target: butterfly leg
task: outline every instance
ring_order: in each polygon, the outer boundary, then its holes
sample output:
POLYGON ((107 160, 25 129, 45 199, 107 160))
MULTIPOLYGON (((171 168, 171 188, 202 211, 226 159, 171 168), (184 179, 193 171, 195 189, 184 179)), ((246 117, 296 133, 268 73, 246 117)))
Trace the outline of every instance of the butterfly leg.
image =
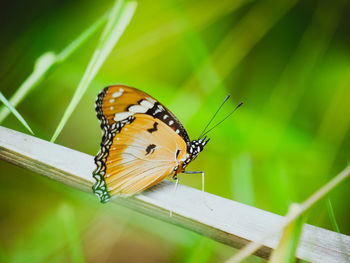
MULTIPOLYGON (((172 178, 176 180, 175 185, 174 191, 173 194, 173 200, 175 200, 176 194, 176 192, 178 185, 179 180, 177 176, 176 178, 175 176, 172 178)), ((173 211, 173 204, 171 204, 170 211, 170 217, 172 217, 173 211)))
POLYGON ((202 176, 202 191, 204 194, 204 171, 183 171, 183 173, 188 174, 199 174, 199 172, 202 176))
POLYGON ((214 210, 207 204, 204 193, 205 186, 204 171, 183 171, 183 173, 190 174, 197 174, 201 173, 202 177, 202 199, 205 205, 211 210, 214 210))

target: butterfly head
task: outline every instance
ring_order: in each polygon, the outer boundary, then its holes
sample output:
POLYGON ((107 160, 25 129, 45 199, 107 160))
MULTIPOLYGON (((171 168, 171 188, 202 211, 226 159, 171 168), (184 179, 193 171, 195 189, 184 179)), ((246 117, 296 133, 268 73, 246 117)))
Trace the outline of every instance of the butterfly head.
POLYGON ((207 143, 208 143, 210 139, 206 139, 206 135, 205 137, 200 139, 194 140, 192 140, 188 146, 187 153, 187 157, 184 161, 182 166, 183 170, 191 161, 193 161, 204 148, 207 143))

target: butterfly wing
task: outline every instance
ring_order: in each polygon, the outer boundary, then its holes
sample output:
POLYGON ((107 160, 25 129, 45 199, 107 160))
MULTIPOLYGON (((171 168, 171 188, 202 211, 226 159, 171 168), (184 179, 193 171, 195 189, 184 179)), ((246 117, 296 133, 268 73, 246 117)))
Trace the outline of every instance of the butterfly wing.
POLYGON ((105 88, 99 95, 96 102, 96 109, 99 119, 101 119, 101 115, 105 115, 108 125, 111 126, 114 122, 122 120, 136 113, 142 113, 153 116, 155 118, 163 122, 167 125, 184 139, 187 145, 189 145, 190 141, 189 137, 185 129, 181 123, 170 110, 168 110, 165 106, 146 93, 137 89, 124 85, 113 85, 105 88))
MULTIPOLYGON (((103 132, 103 137, 100 151, 95 158, 95 162, 97 166, 93 176, 97 180, 93 187, 94 192, 99 196, 102 202, 106 202, 113 195, 131 195, 139 192, 157 183, 166 177, 172 175, 180 162, 186 159, 187 151, 187 145, 181 134, 176 132, 177 127, 167 124, 156 117, 160 116, 156 110, 160 104, 147 94, 135 89, 125 86, 113 86, 102 91, 97 100, 97 104, 96 108, 103 132)), ((164 111, 163 116, 167 115, 171 116, 164 106, 164 111)))

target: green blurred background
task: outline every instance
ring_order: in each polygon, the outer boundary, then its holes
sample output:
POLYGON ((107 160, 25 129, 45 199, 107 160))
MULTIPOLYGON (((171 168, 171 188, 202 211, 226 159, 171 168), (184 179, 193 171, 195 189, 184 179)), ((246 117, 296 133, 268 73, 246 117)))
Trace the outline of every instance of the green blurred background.
MULTIPOLYGON (((170 108, 183 123, 192 139, 197 137, 228 92, 233 96, 219 115, 222 119, 239 101, 245 101, 244 106, 210 134, 211 140, 203 153, 189 166, 190 170, 204 170, 206 174, 206 191, 218 195, 283 215, 291 202, 302 202, 348 164, 350 144, 350 8, 349 1, 320 0, 316 1, 257 1, 241 0, 201 1, 152 0, 140 1, 130 25, 92 83, 58 139, 56 143, 93 155, 98 151, 101 135, 94 109, 94 99, 102 88, 111 83, 124 83, 146 91, 170 108)), ((114 205, 100 205, 96 198, 0 160, 0 262, 220 262, 230 257, 236 250, 180 228, 114 205)), ((0 67, 1 91, 8 99, 31 72, 36 58, 46 51, 59 52, 113 5, 113 1, 59 1, 49 0, 27 1, 14 0, 3 4, 0 10, 0 67)), ((48 76, 17 108, 39 138, 50 140, 85 70, 99 37, 100 30, 65 62, 52 71, 48 76)), ((350 235, 350 183, 348 179, 329 195, 341 233, 350 235)), ((307 215, 307 223, 333 230, 325 201, 320 201, 307 215)), ((181 175, 181 183, 200 188, 200 175, 181 175)), ((27 132, 14 117, 10 115, 2 125, 23 132, 27 132)), ((259 258, 251 257, 247 262, 260 262, 259 258)))

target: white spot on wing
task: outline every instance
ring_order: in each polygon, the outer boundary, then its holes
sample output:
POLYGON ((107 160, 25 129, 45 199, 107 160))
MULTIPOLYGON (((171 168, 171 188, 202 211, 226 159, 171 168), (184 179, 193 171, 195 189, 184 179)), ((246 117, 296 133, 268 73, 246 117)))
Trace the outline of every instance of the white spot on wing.
MULTIPOLYGON (((154 98, 148 97, 145 99, 147 100, 151 103, 153 104, 157 101, 153 99, 154 98)), ((152 107, 153 107, 153 106, 152 105, 152 107)))
POLYGON ((120 97, 122 95, 124 91, 121 87, 119 90, 119 91, 112 94, 112 98, 120 97))
POLYGON ((164 120, 168 118, 168 115, 165 114, 163 117, 164 120))
POLYGON ((163 111, 164 111, 164 107, 163 107, 160 105, 159 104, 157 108, 154 113, 155 114, 159 113, 163 111))
POLYGON ((110 103, 114 103, 115 100, 114 99, 110 99, 109 103, 110 101, 110 103))
POLYGON ((112 106, 111 105, 110 110, 113 110, 115 108, 112 106))
POLYGON ((179 134, 180 132, 180 130, 178 129, 176 129, 176 133, 179 134))
POLYGON ((131 106, 127 109, 131 112, 136 113, 143 113, 147 112, 148 108, 138 105, 132 105, 134 106, 131 106))
POLYGON ((172 120, 171 120, 169 121, 169 125, 171 125, 175 122, 172 120))
POLYGON ((116 121, 120 121, 125 119, 133 115, 135 113, 131 112, 119 112, 121 113, 116 113, 114 117, 115 122, 116 121))
POLYGON ((140 103, 140 105, 148 109, 152 108, 154 105, 154 104, 146 100, 142 100, 140 103))

